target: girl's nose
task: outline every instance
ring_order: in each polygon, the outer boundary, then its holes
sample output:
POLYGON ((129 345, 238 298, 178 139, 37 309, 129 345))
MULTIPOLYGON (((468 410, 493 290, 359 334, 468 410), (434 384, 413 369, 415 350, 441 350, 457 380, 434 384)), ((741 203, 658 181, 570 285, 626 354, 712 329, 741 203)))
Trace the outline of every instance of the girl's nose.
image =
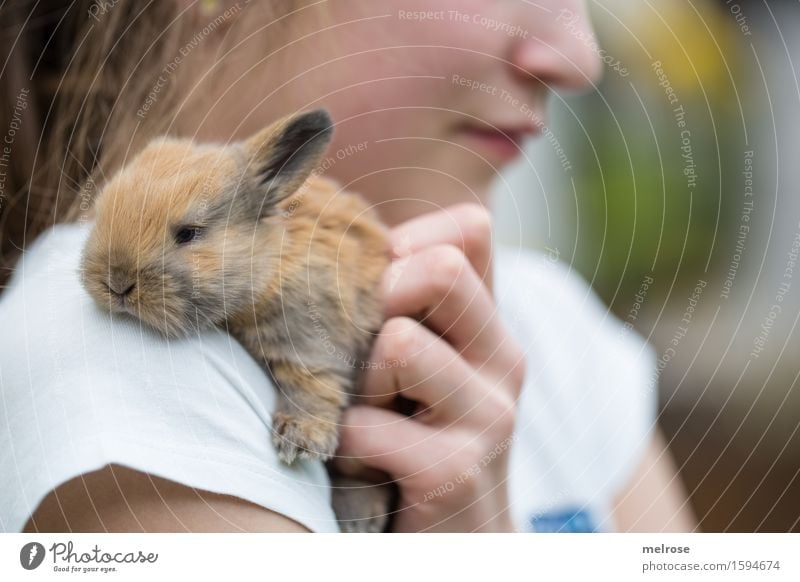
POLYGON ((588 15, 582 7, 573 9, 555 9, 550 15, 539 12, 536 17, 548 19, 548 27, 536 26, 530 29, 540 31, 535 36, 532 32, 520 38, 512 45, 509 60, 516 75, 529 80, 534 78, 554 89, 565 89, 578 90, 590 87, 597 83, 602 76, 602 65, 598 47, 588 15))

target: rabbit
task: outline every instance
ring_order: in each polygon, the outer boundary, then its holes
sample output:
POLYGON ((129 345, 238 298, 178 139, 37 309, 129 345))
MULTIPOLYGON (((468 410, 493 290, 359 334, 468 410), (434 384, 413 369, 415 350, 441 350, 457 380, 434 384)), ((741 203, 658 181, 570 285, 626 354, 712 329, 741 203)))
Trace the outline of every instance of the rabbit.
MULTIPOLYGON (((387 228, 359 195, 340 191, 338 184, 315 172, 331 140, 333 125, 329 114, 322 109, 286 116, 243 141, 227 144, 199 144, 187 139, 160 136, 149 143, 102 187, 90 213, 94 220, 81 256, 80 275, 83 287, 103 310, 133 316, 172 339, 215 326, 228 330, 264 368, 279 391, 273 419, 273 440, 281 460, 289 465, 299 458, 329 460, 337 448, 339 419, 355 389, 358 374, 384 317, 378 290, 382 276, 390 260, 387 228)), ((386 486, 378 487, 336 476, 331 464, 334 509, 343 531, 382 531, 387 525, 392 493, 386 486)))

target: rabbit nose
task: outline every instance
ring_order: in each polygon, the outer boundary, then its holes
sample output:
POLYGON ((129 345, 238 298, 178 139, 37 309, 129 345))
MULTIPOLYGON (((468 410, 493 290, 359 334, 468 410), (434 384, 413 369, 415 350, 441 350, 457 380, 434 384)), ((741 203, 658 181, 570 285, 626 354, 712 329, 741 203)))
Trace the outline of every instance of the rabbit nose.
POLYGON ((110 291, 117 296, 124 297, 128 295, 135 287, 135 282, 132 282, 128 276, 118 273, 112 273, 108 285, 110 291))
POLYGON ((126 289, 124 286, 116 287, 110 284, 109 288, 111 292, 121 297, 125 297, 132 291, 135 286, 135 283, 128 285, 126 289))

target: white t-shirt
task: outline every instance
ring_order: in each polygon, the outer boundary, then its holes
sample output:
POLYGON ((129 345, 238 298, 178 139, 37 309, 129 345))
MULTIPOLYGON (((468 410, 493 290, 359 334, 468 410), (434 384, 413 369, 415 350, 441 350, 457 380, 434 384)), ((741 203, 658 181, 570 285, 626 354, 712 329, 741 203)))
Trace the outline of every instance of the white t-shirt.
MULTIPOLYGON (((270 421, 275 402, 275 390, 256 362, 224 332, 212 330, 190 339, 166 341, 133 319, 109 316, 96 307, 79 282, 76 270, 89 225, 59 225, 39 237, 20 260, 8 288, 0 296, 0 531, 21 531, 29 517, 48 492, 67 480, 115 462, 199 489, 240 497, 292 518, 314 531, 337 531, 326 472, 319 462, 301 461, 289 468, 278 460, 270 439, 270 421)), ((609 507, 637 465, 655 422, 656 396, 650 385, 655 360, 650 348, 612 316, 581 279, 567 267, 528 251, 499 247, 495 254, 495 292, 502 316, 527 352, 527 377, 519 405, 517 427, 511 444, 510 491, 514 521, 521 531, 572 531, 613 530, 609 507)))

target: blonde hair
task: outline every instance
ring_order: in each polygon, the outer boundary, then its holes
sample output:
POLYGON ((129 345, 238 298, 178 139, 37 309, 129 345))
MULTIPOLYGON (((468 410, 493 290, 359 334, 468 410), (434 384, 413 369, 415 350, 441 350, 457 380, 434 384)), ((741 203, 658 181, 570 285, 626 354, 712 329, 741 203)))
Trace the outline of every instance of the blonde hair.
MULTIPOLYGON (((77 220, 91 204, 96 190, 124 159, 154 136, 166 133, 182 100, 183 85, 174 77, 194 74, 191 68, 207 62, 208 36, 224 39, 241 12, 254 4, 203 1, 199 2, 116 0, 53 0, 43 3, 32 0, 10 0, 2 10, 1 43, 8 60, 0 73, 4 93, 0 115, 0 155, 0 292, 24 246, 51 224, 77 220)), ((277 11, 276 2, 269 2, 267 10, 277 11)))

